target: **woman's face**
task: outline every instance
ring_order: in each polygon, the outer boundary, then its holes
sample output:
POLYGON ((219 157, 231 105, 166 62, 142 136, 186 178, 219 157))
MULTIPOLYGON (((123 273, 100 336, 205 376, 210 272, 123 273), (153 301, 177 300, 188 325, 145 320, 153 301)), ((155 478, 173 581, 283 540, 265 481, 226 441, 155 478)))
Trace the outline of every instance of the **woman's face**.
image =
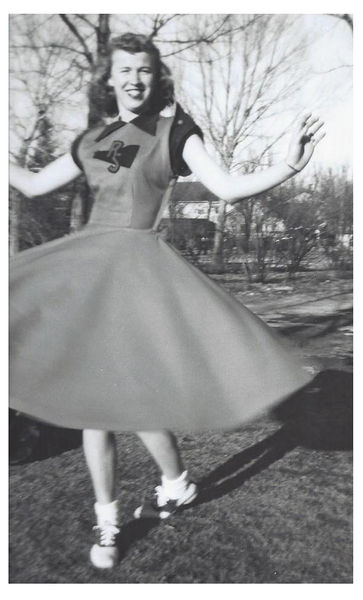
POLYGON ((111 74, 109 82, 114 88, 119 110, 123 108, 134 113, 140 114, 146 110, 153 88, 155 70, 153 57, 149 54, 145 52, 140 52, 132 54, 120 49, 114 51, 112 55, 112 61, 111 74))

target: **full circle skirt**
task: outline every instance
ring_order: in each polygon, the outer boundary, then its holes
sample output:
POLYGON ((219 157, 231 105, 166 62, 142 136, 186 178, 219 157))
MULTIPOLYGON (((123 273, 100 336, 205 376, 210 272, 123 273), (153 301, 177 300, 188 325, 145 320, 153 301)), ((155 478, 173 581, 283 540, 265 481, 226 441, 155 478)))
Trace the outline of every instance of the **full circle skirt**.
POLYGON ((306 384, 310 378, 292 351, 257 317, 209 278, 187 262, 179 253, 152 231, 112 228, 94 228, 90 226, 81 232, 20 253, 11 260, 10 293, 11 340, 10 369, 10 399, 12 408, 34 417, 63 427, 101 429, 113 431, 167 429, 196 431, 234 428, 306 384))

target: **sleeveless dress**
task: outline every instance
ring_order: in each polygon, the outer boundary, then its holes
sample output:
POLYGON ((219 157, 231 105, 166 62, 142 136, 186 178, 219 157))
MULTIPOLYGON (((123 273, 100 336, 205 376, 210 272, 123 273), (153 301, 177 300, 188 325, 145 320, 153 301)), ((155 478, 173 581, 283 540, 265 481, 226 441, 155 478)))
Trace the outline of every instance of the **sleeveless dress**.
POLYGON ((292 351, 258 318, 233 297, 189 263, 171 246, 159 237, 156 227, 170 182, 179 174, 187 175, 188 169, 181 157, 184 144, 189 135, 202 132, 178 105, 175 116, 141 115, 129 123, 119 121, 89 130, 76 139, 72 149, 74 160, 84 170, 95 200, 90 220, 83 230, 20 253, 11 260, 10 277, 10 402, 12 408, 36 418, 63 427, 101 429, 112 431, 166 429, 196 431, 234 428, 306 384, 310 378, 292 351))

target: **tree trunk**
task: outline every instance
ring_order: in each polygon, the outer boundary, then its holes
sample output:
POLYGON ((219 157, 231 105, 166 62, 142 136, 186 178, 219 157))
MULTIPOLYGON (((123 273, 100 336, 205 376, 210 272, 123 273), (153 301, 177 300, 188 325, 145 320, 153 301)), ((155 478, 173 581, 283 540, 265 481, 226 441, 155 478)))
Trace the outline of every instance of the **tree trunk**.
POLYGON ((15 255, 20 250, 19 243, 19 220, 20 206, 21 200, 19 194, 15 190, 11 190, 9 197, 9 253, 10 257, 15 255))
POLYGON ((222 200, 220 200, 217 217, 215 234, 214 239, 214 244, 212 254, 212 259, 213 267, 216 272, 222 273, 224 270, 223 241, 224 243, 224 229, 226 214, 226 203, 222 200))
POLYGON ((98 20, 98 25, 96 30, 97 46, 91 83, 89 91, 89 102, 88 127, 92 127, 99 122, 103 115, 105 110, 106 92, 106 87, 102 76, 100 77, 99 66, 102 60, 107 56, 110 33, 109 21, 110 15, 106 14, 100 14, 98 20))

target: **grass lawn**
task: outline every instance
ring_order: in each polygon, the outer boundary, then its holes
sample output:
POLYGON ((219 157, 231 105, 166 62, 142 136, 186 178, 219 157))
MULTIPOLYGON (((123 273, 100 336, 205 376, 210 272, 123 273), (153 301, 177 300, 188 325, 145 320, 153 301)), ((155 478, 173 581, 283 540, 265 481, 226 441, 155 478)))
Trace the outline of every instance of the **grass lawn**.
POLYGON ((194 505, 166 522, 132 520, 133 510, 158 481, 156 469, 136 438, 130 434, 117 435, 119 496, 122 513, 122 529, 120 539, 121 562, 112 572, 98 572, 88 561, 89 548, 92 543, 92 491, 80 447, 40 460, 12 466, 10 472, 10 582, 37 583, 350 583, 352 579, 352 448, 351 336, 347 302, 351 282, 320 282, 319 286, 294 283, 291 293, 286 290, 280 296, 292 302, 275 302, 280 292, 274 287, 243 290, 241 283, 234 280, 222 283, 250 306, 275 326, 285 329, 302 347, 305 354, 319 360, 320 372, 308 388, 279 406, 273 414, 264 415, 235 432, 223 433, 179 434, 180 447, 193 479, 200 483, 202 493, 194 505), (320 295, 320 299, 336 302, 324 310, 312 300, 320 295))

